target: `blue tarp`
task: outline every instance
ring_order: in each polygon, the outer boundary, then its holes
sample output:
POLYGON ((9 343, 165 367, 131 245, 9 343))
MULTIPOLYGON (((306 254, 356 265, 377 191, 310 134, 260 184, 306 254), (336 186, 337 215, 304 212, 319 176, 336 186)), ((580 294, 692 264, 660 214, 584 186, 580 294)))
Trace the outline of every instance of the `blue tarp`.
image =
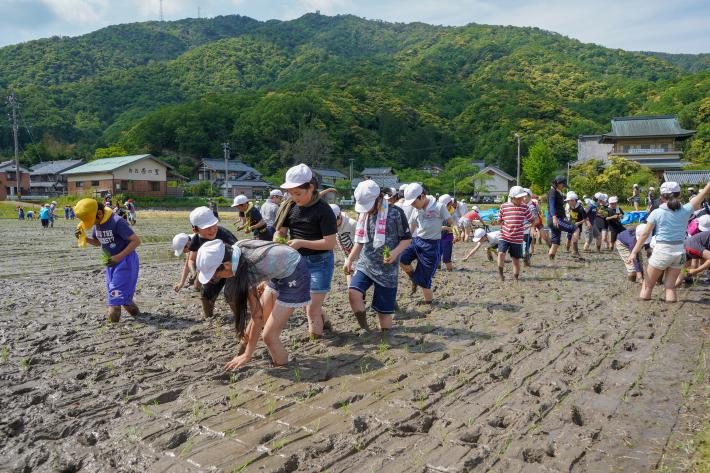
POLYGON ((498 218, 498 209, 496 208, 491 208, 493 209, 484 210, 480 210, 479 213, 480 216, 482 221, 486 222, 490 222, 498 218))
POLYGON ((647 211, 633 211, 625 213, 621 221, 622 224, 638 223, 646 220, 648 213, 647 211))

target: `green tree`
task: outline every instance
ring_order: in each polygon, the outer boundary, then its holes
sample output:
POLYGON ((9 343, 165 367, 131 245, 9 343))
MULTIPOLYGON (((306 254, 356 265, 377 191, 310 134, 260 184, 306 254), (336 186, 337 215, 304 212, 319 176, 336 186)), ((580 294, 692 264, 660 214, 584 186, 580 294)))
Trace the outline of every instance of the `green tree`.
POLYGON ((553 155, 551 150, 544 141, 538 139, 529 150, 528 156, 524 159, 522 164, 523 172, 523 179, 529 183, 532 191, 539 194, 545 190, 552 180, 558 168, 558 164, 553 155))
POLYGON ((112 145, 105 148, 97 148, 94 153, 93 159, 109 158, 129 155, 125 148, 119 145, 112 145))

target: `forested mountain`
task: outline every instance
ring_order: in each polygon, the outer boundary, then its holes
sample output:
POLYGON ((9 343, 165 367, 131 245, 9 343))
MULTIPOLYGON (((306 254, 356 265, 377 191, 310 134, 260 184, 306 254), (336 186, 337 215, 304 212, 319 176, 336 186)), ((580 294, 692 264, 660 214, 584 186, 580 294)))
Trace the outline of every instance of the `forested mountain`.
MULTIPOLYGON (((27 162, 78 155, 90 159, 98 148, 129 152, 147 151, 161 156, 181 156, 181 171, 188 174, 195 158, 220 155, 221 142, 230 140, 233 153, 269 174, 302 158, 321 165, 344 167, 354 158, 356 168, 378 164, 406 167, 445 162, 455 156, 483 159, 512 172, 515 158, 514 131, 522 134, 523 151, 538 138, 546 140, 561 165, 576 156, 576 135, 607 131, 612 116, 642 113, 679 113, 684 127, 706 129, 710 71, 691 74, 693 58, 629 52, 587 44, 541 29, 479 25, 451 27, 371 21, 352 16, 306 15, 296 20, 262 22, 238 16, 118 25, 75 38, 53 38, 0 48, 0 87, 3 93, 15 92, 23 107, 23 159, 27 162)), ((0 124, 0 150, 8 155, 12 146, 9 123, 0 124)), ((690 155, 703 160, 705 130, 690 155)))

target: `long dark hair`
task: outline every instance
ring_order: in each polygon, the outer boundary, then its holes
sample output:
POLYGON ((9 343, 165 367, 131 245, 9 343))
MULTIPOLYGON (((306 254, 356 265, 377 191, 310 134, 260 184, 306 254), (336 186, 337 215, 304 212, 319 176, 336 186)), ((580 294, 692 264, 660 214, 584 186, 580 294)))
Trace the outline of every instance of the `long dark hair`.
POLYGON ((378 211, 384 197, 384 192, 383 194, 382 190, 376 199, 372 208, 368 213, 371 215, 375 215, 378 211))
POLYGON ((662 199, 665 201, 668 208, 673 211, 676 211, 680 209, 682 205, 679 199, 681 193, 678 192, 674 193, 666 193, 661 195, 662 199))
MULTIPOLYGON (((230 289, 232 294, 226 294, 228 300, 233 300, 236 307, 235 314, 235 328, 238 339, 243 339, 249 317, 248 304, 250 294, 253 294, 257 301, 259 300, 256 288, 252 286, 250 281, 249 270, 250 263, 246 257, 241 257, 234 273, 235 284, 229 286, 225 286, 225 292, 230 289)), ((225 244, 225 253, 223 262, 230 262, 232 257, 232 247, 225 244)))

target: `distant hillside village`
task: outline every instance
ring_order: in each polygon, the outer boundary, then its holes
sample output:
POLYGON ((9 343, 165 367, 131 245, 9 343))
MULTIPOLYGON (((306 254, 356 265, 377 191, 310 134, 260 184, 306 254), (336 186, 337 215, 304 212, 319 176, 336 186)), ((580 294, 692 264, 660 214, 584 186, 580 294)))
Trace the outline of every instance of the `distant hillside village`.
MULTIPOLYGON (((169 164, 150 154, 99 159, 89 162, 70 160, 43 162, 28 168, 20 166, 20 193, 23 198, 42 198, 66 195, 89 195, 100 197, 109 194, 125 194, 137 197, 182 197, 186 189, 200 185, 210 187, 212 195, 218 195, 230 199, 242 193, 250 198, 263 199, 280 182, 268 182, 259 171, 241 161, 228 159, 202 159, 196 167, 193 179, 179 174, 169 164)), ((616 117, 611 119, 611 132, 599 135, 579 135, 577 158, 571 165, 576 165, 592 160, 598 160, 608 165, 613 157, 619 157, 636 162, 650 169, 660 181, 674 181, 686 186, 702 184, 710 179, 710 170, 684 170, 682 143, 692 138, 696 131, 681 128, 676 116, 670 115, 616 117)), ((339 170, 314 167, 315 175, 321 189, 344 183, 352 190, 363 180, 371 179, 381 187, 396 188, 403 184, 393 167, 366 168, 354 175, 351 170, 347 175, 339 170)), ((486 202, 507 194, 510 187, 516 183, 516 178, 496 166, 487 165, 483 162, 470 162, 486 180, 486 184, 472 196, 486 202)), ((18 193, 17 172, 14 160, 0 163, 0 200, 16 198, 18 193)), ((419 170, 436 177, 443 170, 440 166, 428 164, 419 170)))

